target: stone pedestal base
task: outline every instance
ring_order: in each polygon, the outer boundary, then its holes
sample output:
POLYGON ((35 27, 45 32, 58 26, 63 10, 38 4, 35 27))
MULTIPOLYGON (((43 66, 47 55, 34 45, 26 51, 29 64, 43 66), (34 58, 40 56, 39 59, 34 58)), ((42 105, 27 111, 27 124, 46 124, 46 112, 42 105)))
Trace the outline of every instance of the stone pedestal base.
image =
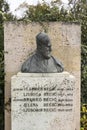
POLYGON ((43 73, 45 74, 39 73, 19 73, 11 78, 11 88, 12 108, 11 117, 12 121, 12 130, 76 130, 76 111, 75 113, 76 104, 75 102, 77 97, 76 96, 75 77, 71 75, 67 72, 62 72, 64 73, 43 73))

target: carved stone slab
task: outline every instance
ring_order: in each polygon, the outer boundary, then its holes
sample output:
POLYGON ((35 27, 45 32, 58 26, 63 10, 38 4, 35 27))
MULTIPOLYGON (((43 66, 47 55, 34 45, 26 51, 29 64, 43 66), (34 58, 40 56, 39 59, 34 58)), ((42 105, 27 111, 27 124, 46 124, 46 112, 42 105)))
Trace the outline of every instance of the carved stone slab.
POLYGON ((67 72, 62 72, 64 73, 30 73, 19 73, 11 78, 11 94, 12 104, 11 109, 12 109, 11 113, 12 125, 12 130, 75 130, 76 128, 76 118, 75 114, 76 102, 75 104, 76 98, 75 78, 75 77, 71 75, 67 72))

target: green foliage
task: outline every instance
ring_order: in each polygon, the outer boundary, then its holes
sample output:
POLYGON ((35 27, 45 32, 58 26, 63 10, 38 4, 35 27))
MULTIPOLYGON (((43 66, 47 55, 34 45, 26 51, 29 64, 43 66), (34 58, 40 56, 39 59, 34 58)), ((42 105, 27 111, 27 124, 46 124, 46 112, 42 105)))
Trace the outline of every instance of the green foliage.
POLYGON ((49 21, 53 21, 51 22, 56 21, 64 21, 65 22, 70 21, 74 21, 74 18, 72 13, 70 11, 68 14, 68 11, 62 7, 60 10, 59 7, 57 5, 51 6, 45 3, 41 4, 43 5, 39 4, 35 6, 31 5, 30 7, 29 5, 29 8, 26 12, 26 14, 22 20, 26 20, 27 21, 28 20, 36 22, 41 22, 45 21, 45 22, 49 21))
POLYGON ((87 104, 83 104, 81 107, 81 119, 80 117, 81 122, 81 126, 80 130, 87 130, 87 104))
POLYGON ((3 77, 4 72, 3 74, 4 69, 2 68, 4 68, 3 61, 3 55, 2 51, 4 47, 4 42, 3 33, 4 35, 3 30, 3 10, 2 9, 3 5, 3 1, 1 0, 0 1, 0 126, 1 130, 3 130, 4 126, 3 118, 4 118, 3 112, 4 114, 3 107, 4 102, 3 104, 4 100, 4 93, 3 95, 4 91, 4 80, 3 82, 4 79, 4 75, 3 77))
POLYGON ((81 99, 83 103, 87 103, 87 2, 84 0, 83 1, 79 3, 80 2, 77 3, 74 10, 73 11, 74 14, 77 21, 78 20, 81 24, 81 33, 82 31, 81 36, 81 45, 82 43, 81 52, 81 99))
POLYGON ((14 18, 10 12, 9 14, 9 6, 4 0, 0 0, 0 130, 3 130, 4 128, 4 108, 3 110, 4 106, 4 52, 3 54, 4 50, 3 52, 4 48, 4 31, 3 24, 5 20, 14 20, 14 18))
POLYGON ((4 37, 3 39, 4 34, 3 30, 3 26, 4 25, 0 24, 0 53, 4 47, 4 43, 3 45, 4 41, 4 37))
POLYGON ((3 107, 4 109, 3 103, 4 105, 3 101, 4 103, 4 59, 3 61, 4 57, 3 53, 4 52, 0 51, 0 126, 1 130, 3 130, 4 126, 4 119, 3 121, 4 117, 4 110, 3 107))
POLYGON ((82 49, 81 56, 82 56, 81 61, 81 84, 82 88, 81 93, 81 98, 83 103, 87 103, 87 46, 86 45, 82 45, 82 49))
POLYGON ((3 52, 0 52, 0 85, 2 88, 4 81, 4 61, 3 58, 4 60, 4 56, 3 52))

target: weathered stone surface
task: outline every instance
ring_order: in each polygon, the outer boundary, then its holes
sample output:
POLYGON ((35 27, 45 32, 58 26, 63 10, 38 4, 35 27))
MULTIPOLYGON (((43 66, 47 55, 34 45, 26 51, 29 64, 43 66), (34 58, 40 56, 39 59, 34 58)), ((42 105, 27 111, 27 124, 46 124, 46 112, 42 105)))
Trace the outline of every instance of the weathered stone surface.
POLYGON ((71 75, 67 72, 62 72, 64 73, 46 73, 42 74, 40 73, 36 74, 36 73, 31 74, 27 73, 19 73, 16 75, 12 77, 11 88, 12 110, 12 114, 11 112, 12 120, 12 130, 58 130, 76 130, 76 112, 75 108, 77 95, 76 94, 75 77, 71 75))
MULTIPOLYGON (((51 37, 52 47, 52 55, 56 58, 63 62, 65 70, 66 71, 70 72, 72 74, 76 77, 76 89, 77 93, 76 104, 79 104, 77 107, 76 105, 76 111, 77 109, 76 115, 77 121, 76 119, 77 130, 79 130, 80 124, 79 120, 80 118, 80 113, 77 112, 80 111, 80 60, 81 59, 80 52, 81 36, 81 28, 79 24, 69 23, 61 23, 55 22, 43 23, 43 25, 42 25, 38 23, 33 23, 15 22, 6 22, 4 25, 4 40, 5 56, 5 74, 6 72, 5 79, 5 103, 7 103, 8 102, 10 97, 11 97, 11 77, 19 72, 21 68, 22 63, 27 59, 29 55, 35 51, 36 46, 35 42, 35 38, 36 34, 45 29, 47 29, 47 32, 50 37, 51 37)), ((10 119, 11 117, 9 109, 9 105, 7 110, 7 107, 5 110, 5 130, 11 130, 11 121, 10 119)))

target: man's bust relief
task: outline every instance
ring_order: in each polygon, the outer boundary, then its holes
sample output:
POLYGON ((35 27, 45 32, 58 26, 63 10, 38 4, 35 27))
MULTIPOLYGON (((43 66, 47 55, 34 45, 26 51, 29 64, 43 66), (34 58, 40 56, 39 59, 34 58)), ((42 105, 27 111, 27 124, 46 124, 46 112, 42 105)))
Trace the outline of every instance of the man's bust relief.
POLYGON ((62 63, 58 60, 54 58, 51 54, 52 49, 51 48, 51 43, 50 39, 46 33, 42 32, 40 33, 36 36, 36 40, 37 48, 36 53, 27 59, 23 64, 21 70, 21 72, 26 73, 59 73, 64 71, 64 68, 62 63))

